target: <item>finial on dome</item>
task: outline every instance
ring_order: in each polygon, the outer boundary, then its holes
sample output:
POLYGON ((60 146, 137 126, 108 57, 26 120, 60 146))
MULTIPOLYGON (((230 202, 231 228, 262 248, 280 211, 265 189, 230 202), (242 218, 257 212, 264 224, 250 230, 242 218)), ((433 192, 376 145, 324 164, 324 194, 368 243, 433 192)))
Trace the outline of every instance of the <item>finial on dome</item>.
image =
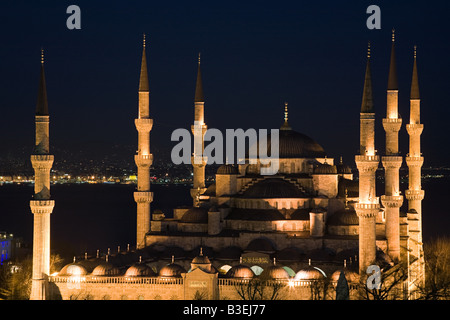
POLYGON ((345 269, 347 265, 346 264, 346 259, 344 259, 344 267, 345 269))
POLYGON ((131 251, 130 250, 130 244, 127 244, 127 252, 131 251))
POLYGON ((203 256, 202 247, 200 249, 200 256, 203 256))
POLYGON ((311 266, 311 259, 308 259, 309 266, 311 266))
POLYGON ((118 246, 118 253, 120 253, 120 246, 118 246))
POLYGON ((243 261, 241 256, 240 259, 240 264, 242 264, 242 260, 243 261))
POLYGON ((85 260, 87 260, 88 256, 87 252, 85 252, 85 260))
POLYGON ((174 255, 172 255, 172 265, 174 262, 174 255))
POLYGON ((142 263, 142 256, 139 256, 139 263, 142 263))
POLYGON ((76 261, 76 257, 74 255, 73 259, 73 263, 77 262, 76 261))
POLYGON ((97 258, 99 258, 99 250, 97 248, 96 257, 97 258))
POLYGON ((273 261, 274 267, 276 264, 276 258, 274 256, 273 261))
POLYGON ((109 262, 109 254, 107 254, 105 258, 105 261, 108 262, 109 262))

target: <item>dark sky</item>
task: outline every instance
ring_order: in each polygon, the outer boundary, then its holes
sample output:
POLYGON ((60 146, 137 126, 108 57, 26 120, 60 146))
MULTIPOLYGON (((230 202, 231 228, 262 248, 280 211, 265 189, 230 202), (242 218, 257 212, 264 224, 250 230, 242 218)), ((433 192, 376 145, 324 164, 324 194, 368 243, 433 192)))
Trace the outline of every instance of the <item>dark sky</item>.
MULTIPOLYGON (((384 132, 380 123, 386 112, 386 92, 392 28, 396 28, 396 46, 400 99, 400 112, 406 124, 409 118, 409 100, 414 44, 418 45, 418 61, 421 99, 421 119, 425 127, 422 137, 422 148, 427 166, 449 165, 450 154, 448 139, 450 111, 448 95, 450 87, 449 73, 450 25, 447 20, 450 4, 446 1, 234 1, 53 1, 3 1, 0 5, 0 36, 1 40, 0 67, 0 148, 5 152, 20 146, 34 146, 34 115, 39 75, 40 47, 45 47, 47 84, 51 124, 51 145, 71 150, 84 149, 88 152, 106 152, 115 144, 136 146, 138 140, 133 119, 137 117, 137 93, 142 47, 142 34, 147 33, 151 114, 155 122, 151 135, 152 146, 171 149, 170 133, 177 128, 189 128, 193 121, 193 103, 198 51, 202 53, 202 69, 205 98, 205 117, 208 128, 279 128, 283 121, 283 103, 289 101, 289 122, 294 129, 312 137, 324 147, 330 157, 344 156, 344 160, 353 166, 355 153, 359 147, 359 118, 368 40, 372 45, 372 70, 377 120, 376 147, 382 153, 384 149, 384 132), (66 7, 76 3, 81 9, 81 30, 67 30, 66 25, 66 7), (368 30, 366 9, 371 3, 381 7, 381 30, 368 30)), ((408 148, 408 138, 404 125, 401 131, 400 150, 405 154, 408 148)))

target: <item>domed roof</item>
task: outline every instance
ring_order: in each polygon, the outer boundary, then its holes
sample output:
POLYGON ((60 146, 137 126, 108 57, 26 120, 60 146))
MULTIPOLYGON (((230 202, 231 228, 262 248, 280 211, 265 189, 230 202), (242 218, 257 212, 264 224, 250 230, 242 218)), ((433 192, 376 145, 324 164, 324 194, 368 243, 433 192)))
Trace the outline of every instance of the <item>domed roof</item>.
POLYGON ((314 174, 337 174, 337 170, 336 166, 325 163, 323 164, 316 165, 318 166, 314 168, 314 174))
POLYGON ((255 275, 253 271, 252 271, 250 267, 240 264, 229 269, 225 276, 229 278, 248 279, 252 279, 255 275))
POLYGON ((242 195, 243 198, 301 198, 306 196, 306 194, 293 184, 283 179, 279 178, 267 178, 253 185, 246 190, 242 195))
POLYGON ((200 250, 200 254, 193 259, 191 263, 194 264, 211 264, 210 260, 209 260, 208 256, 205 256, 204 257, 202 247, 200 250))
POLYGON ((85 275, 88 273, 86 269, 81 265, 77 263, 72 263, 63 267, 58 274, 58 275, 63 276, 80 276, 85 275))
POLYGON ((269 253, 275 252, 275 248, 271 241, 269 239, 265 238, 256 238, 258 239, 254 239, 250 242, 245 250, 248 251, 266 252, 269 253))
POLYGON ((326 224, 331 225, 345 226, 352 225, 359 225, 359 219, 354 208, 351 206, 347 206, 346 208, 339 210, 329 217, 326 224))
POLYGON ((222 164, 218 169, 216 174, 229 175, 235 175, 239 174, 239 171, 237 167, 233 165, 229 164, 222 164))
POLYGON ((286 279, 290 278, 289 277, 289 275, 287 271, 283 268, 280 266, 274 265, 268 267, 264 269, 260 276, 261 278, 277 280, 286 279))
POLYGON ((159 274, 160 277, 181 277, 181 273, 186 273, 186 270, 181 266, 177 264, 173 263, 169 264, 160 269, 159 274))
MULTIPOLYGON (((279 130, 279 158, 322 158, 325 156, 325 152, 323 148, 315 141, 311 138, 301 133, 288 129, 290 130, 279 130)), ((271 154, 271 137, 270 132, 267 136, 267 154, 271 154)))
POLYGON ((325 278, 326 274, 320 269, 316 267, 310 265, 302 269, 297 272, 294 278, 296 280, 320 280, 325 278))
POLYGON ((180 220, 180 222, 187 223, 200 223, 204 224, 208 222, 208 209, 203 207, 192 207, 184 213, 183 217, 180 220))
POLYGON ((337 282, 339 279, 341 272, 344 272, 344 275, 348 283, 349 282, 359 282, 359 274, 356 272, 347 268, 342 268, 344 269, 337 270, 332 274, 331 279, 332 281, 337 282))
POLYGON ((142 263, 137 263, 135 264, 134 264, 128 268, 125 274, 125 277, 152 277, 156 276, 156 273, 149 267, 146 264, 142 263))
POLYGON ((120 273, 119 269, 109 262, 104 262, 93 269, 92 275, 97 276, 116 276, 120 274, 120 273))
POLYGON ((337 172, 339 174, 351 174, 352 172, 350 167, 344 164, 341 156, 340 161, 336 166, 337 172))

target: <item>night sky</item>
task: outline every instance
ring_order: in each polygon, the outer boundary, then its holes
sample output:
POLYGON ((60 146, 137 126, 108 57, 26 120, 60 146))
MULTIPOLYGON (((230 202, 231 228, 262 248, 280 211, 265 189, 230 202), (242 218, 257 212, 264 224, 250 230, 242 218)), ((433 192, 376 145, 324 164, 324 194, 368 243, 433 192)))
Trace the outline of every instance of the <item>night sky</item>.
POLYGON ((209 128, 279 128, 283 122, 284 101, 289 102, 289 124, 296 130, 313 138, 324 147, 329 157, 337 158, 342 155, 348 164, 354 165, 354 154, 359 150, 359 120, 368 40, 372 48, 372 69, 376 117, 376 146, 380 154, 384 151, 384 133, 381 122, 386 113, 386 94, 392 27, 396 29, 396 49, 400 100, 399 111, 404 121, 400 134, 400 149, 404 156, 408 148, 408 137, 404 125, 409 119, 409 101, 413 56, 413 46, 417 44, 421 105, 421 121, 424 125, 422 148, 426 166, 444 166, 449 164, 450 150, 448 141, 450 110, 448 95, 450 87, 450 31, 448 16, 450 5, 447 1, 313 1, 204 1, 55 1, 3 1, 0 5, 0 107, 2 112, 0 130, 0 148, 5 152, 14 151, 18 146, 32 149, 34 142, 34 117, 40 68, 40 49, 44 46, 52 146, 72 150, 82 149, 89 153, 106 153, 114 144, 137 146, 137 133, 133 123, 138 111, 137 94, 142 48, 142 34, 147 33, 147 54, 150 84, 150 110, 154 123, 151 138, 152 148, 169 149, 175 144, 169 140, 171 132, 177 128, 189 128, 193 121, 193 104, 198 52, 202 55, 202 70, 205 99, 205 121, 209 128), (66 29, 66 7, 76 3, 81 9, 81 30, 66 29), (371 3, 381 7, 381 30, 368 30, 366 9, 371 3))

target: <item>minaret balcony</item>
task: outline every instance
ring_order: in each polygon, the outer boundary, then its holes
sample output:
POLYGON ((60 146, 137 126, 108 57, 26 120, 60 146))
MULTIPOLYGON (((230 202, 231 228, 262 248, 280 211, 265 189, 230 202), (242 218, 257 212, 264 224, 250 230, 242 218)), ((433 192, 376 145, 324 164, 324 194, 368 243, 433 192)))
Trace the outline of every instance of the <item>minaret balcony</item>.
POLYGON ((402 206, 403 202, 403 196, 392 196, 382 195, 381 198, 381 202, 385 208, 399 208, 402 206))
POLYGON ((145 191, 138 191, 134 192, 134 199, 136 203, 151 203, 153 200, 153 192, 145 191))
POLYGON ((405 159, 408 167, 422 167, 424 160, 424 158, 422 157, 406 157, 405 159))
POLYGON ((384 168, 389 169, 398 169, 400 168, 403 161, 403 158, 400 156, 383 156, 382 159, 382 163, 384 168))
POLYGON ((147 118, 138 118, 140 119, 135 119, 135 125, 138 132, 150 132, 152 128, 153 124, 153 119, 147 118))
POLYGON ((384 118, 383 120, 382 118, 383 127, 386 132, 397 132, 400 130, 402 123, 402 119, 400 118, 384 118))
MULTIPOLYGON (((358 216, 358 217, 367 218, 374 218, 379 213, 380 209, 380 204, 378 203, 356 203, 355 206, 355 210, 358 216)), ((376 199, 377 199, 378 202, 378 196, 376 199)))
POLYGON ((423 131, 423 124, 419 124, 421 123, 417 124, 406 124, 406 129, 409 135, 412 136, 417 135, 421 135, 423 131))
POLYGON ((53 210, 55 204, 55 200, 31 200, 30 203, 30 207, 33 214, 51 214, 53 210))
POLYGON ((191 164, 194 166, 201 167, 206 166, 208 159, 206 156, 202 156, 201 155, 197 156, 192 156, 191 159, 191 164))
POLYGON ((35 121, 36 123, 41 122, 49 122, 49 115, 35 115, 35 121))
POLYGON ((36 170, 42 169, 46 170, 50 170, 54 161, 54 155, 51 155, 45 154, 43 155, 31 155, 30 159, 33 167, 36 170))
POLYGON ((424 190, 409 190, 409 189, 405 191, 405 196, 407 200, 423 200, 424 198, 424 190))
POLYGON ((137 154, 139 155, 135 155, 135 162, 138 167, 150 167, 153 162, 153 155, 151 154, 145 155, 141 155, 137 154))

